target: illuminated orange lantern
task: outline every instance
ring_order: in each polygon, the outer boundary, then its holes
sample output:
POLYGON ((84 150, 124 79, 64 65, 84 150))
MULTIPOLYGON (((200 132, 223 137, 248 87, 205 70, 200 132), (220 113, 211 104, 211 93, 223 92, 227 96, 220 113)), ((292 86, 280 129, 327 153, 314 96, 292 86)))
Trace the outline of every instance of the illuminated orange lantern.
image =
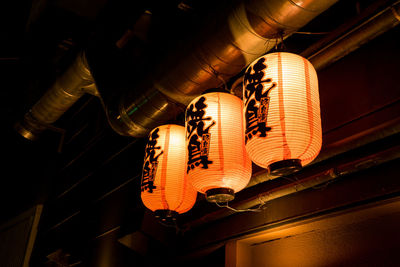
POLYGON ((186 168, 188 178, 196 190, 206 195, 206 199, 211 202, 224 202, 232 200, 235 192, 242 190, 248 183, 251 177, 251 161, 246 151, 244 144, 244 138, 242 114, 243 103, 241 99, 229 93, 217 92, 210 92, 202 95, 194 99, 189 105, 186 110, 186 133, 187 155, 187 164, 186 168))
POLYGON ((164 219, 174 218, 178 214, 183 213, 191 209, 196 201, 197 193, 188 181, 186 177, 186 164, 185 127, 177 125, 164 125, 156 128, 149 134, 149 139, 146 146, 141 185, 141 197, 144 204, 147 208, 155 212, 156 217, 160 217, 164 219))
POLYGON ((276 176, 284 175, 292 172, 311 162, 319 153, 322 142, 319 95, 317 74, 311 63, 306 59, 298 55, 290 53, 271 53, 257 59, 246 70, 243 82, 243 93, 245 129, 245 138, 246 148, 252 161, 261 167, 268 168, 271 175, 276 176))

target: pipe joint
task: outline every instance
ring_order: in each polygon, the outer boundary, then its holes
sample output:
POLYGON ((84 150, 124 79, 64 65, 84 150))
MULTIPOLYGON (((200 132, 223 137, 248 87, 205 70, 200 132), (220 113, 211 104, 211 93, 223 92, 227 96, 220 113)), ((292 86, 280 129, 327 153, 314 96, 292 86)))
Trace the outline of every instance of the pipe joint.
POLYGON ((45 125, 52 124, 62 116, 84 93, 89 92, 94 95, 98 95, 98 93, 86 59, 85 52, 80 52, 75 60, 67 70, 59 77, 56 80, 52 86, 34 105, 25 115, 22 121, 17 123, 15 126, 16 131, 24 137, 30 140, 35 140, 40 133, 47 128, 45 125))

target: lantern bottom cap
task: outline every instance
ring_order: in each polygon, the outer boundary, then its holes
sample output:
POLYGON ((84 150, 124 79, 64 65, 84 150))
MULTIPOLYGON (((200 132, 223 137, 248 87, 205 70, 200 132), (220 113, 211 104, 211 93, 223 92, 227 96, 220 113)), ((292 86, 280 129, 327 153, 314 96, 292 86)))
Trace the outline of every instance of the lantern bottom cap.
POLYGON ((276 162, 273 163, 268 166, 268 170, 270 175, 276 177, 288 175, 297 171, 301 170, 302 167, 300 159, 287 159, 289 160, 284 160, 276 162))
POLYGON ((214 189, 210 189, 205 192, 206 200, 209 202, 227 202, 233 200, 235 196, 234 194, 234 190, 229 188, 212 188, 214 189))
POLYGON ((179 213, 175 211, 166 209, 162 210, 155 210, 154 212, 154 216, 158 219, 162 221, 175 221, 177 216, 179 213))

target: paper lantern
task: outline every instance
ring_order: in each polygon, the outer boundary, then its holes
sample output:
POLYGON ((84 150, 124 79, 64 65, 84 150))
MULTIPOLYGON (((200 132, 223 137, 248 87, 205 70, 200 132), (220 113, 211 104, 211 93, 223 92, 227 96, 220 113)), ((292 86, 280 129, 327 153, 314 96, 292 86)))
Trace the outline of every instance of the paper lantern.
POLYGON ((215 92, 204 94, 194 99, 189 105, 186 110, 186 133, 187 155, 187 172, 188 178, 196 190, 206 195, 207 200, 213 202, 224 202, 232 200, 235 192, 242 190, 248 183, 251 177, 251 161, 244 146, 244 138, 242 114, 243 103, 241 99, 229 93, 215 92))
POLYGON ((196 201, 197 193, 188 181, 186 177, 186 162, 185 127, 177 125, 164 125, 154 129, 149 135, 149 139, 146 146, 141 185, 141 197, 144 204, 147 208, 155 212, 156 217, 160 217, 163 219, 173 217, 178 214, 183 213, 191 209, 196 201))
POLYGON ((319 153, 322 142, 322 135, 317 74, 311 63, 303 57, 290 53, 271 53, 257 59, 246 70, 243 83, 243 93, 246 148, 252 161, 261 167, 268 168, 271 174, 277 176, 288 174, 311 162, 319 153))

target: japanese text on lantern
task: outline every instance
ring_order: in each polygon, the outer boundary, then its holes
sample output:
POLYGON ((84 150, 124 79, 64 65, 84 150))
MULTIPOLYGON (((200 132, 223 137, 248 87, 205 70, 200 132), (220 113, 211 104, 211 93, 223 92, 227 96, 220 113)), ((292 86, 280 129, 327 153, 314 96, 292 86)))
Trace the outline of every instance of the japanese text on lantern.
POLYGON ((210 128, 215 125, 215 121, 210 117, 205 117, 205 109, 207 106, 205 97, 200 97, 196 103, 189 106, 186 113, 187 127, 188 153, 187 170, 187 174, 191 170, 201 165, 202 168, 207 169, 209 164, 213 164, 208 158, 210 141, 211 137, 210 128))
POLYGON ((266 137, 271 128, 267 126, 267 118, 270 98, 269 95, 270 91, 277 86, 276 82, 273 82, 271 78, 265 78, 265 71, 268 65, 264 64, 265 58, 260 58, 254 65, 249 67, 244 75, 244 79, 245 119, 245 143, 252 139, 252 137, 258 134, 259 137, 266 137))
POLYGON ((141 186, 141 190, 142 192, 146 190, 150 193, 153 193, 153 189, 156 189, 156 186, 154 184, 154 178, 157 170, 158 164, 158 159, 163 153, 163 151, 158 151, 162 148, 160 146, 156 146, 159 135, 158 133, 160 128, 156 128, 151 134, 148 142, 145 149, 145 155, 143 171, 141 186))

